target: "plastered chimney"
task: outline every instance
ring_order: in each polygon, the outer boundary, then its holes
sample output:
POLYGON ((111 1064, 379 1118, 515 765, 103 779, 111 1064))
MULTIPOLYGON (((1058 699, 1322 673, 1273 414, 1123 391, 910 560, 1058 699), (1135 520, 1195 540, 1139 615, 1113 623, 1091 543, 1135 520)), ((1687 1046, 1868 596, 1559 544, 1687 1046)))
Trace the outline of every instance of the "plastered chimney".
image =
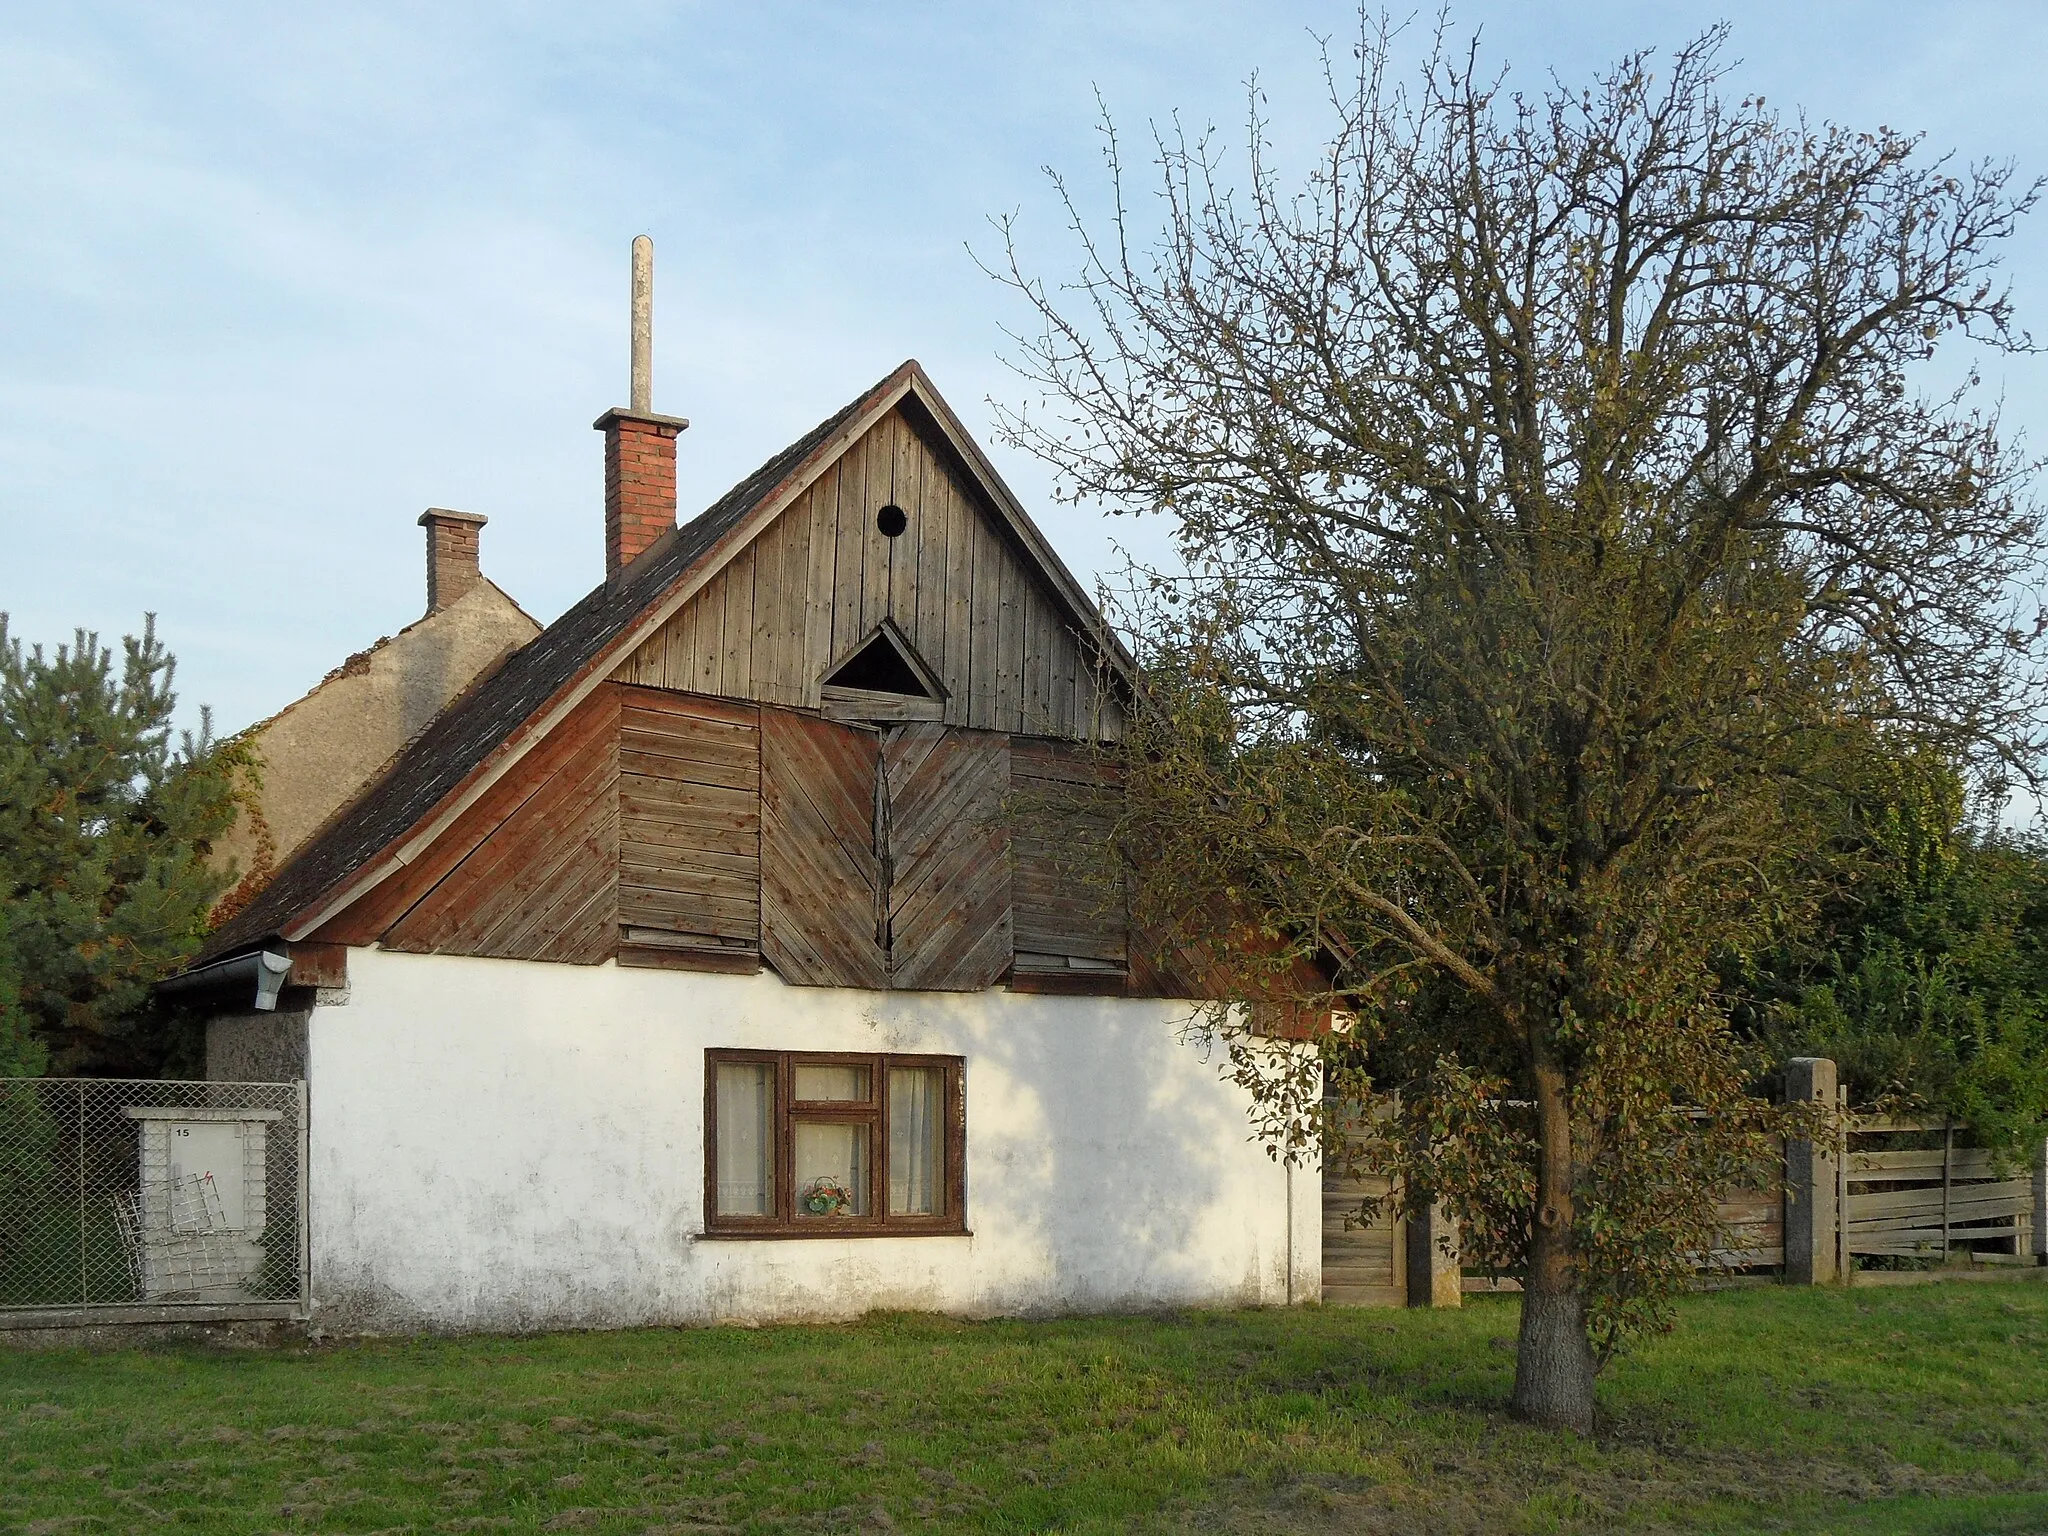
POLYGON ((608 410, 593 425, 605 433, 605 540, 607 581, 615 579, 630 563, 676 524, 675 438, 688 426, 687 420, 651 412, 652 346, 652 241, 645 235, 635 238, 632 248, 630 406, 608 410))
POLYGON ((418 524, 427 530, 427 613, 432 614, 454 604, 482 579, 480 569, 480 531, 487 521, 485 515, 440 508, 429 508, 419 516, 418 524))

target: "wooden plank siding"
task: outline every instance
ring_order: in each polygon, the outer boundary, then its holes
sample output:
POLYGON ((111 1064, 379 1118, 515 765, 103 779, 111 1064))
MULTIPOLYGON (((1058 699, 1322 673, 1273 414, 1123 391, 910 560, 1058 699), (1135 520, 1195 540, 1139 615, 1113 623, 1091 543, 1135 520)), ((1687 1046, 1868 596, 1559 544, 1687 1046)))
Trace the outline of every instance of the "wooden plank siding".
POLYGON ((634 685, 607 684, 402 872, 321 929, 320 944, 381 944, 403 951, 750 972, 766 960, 791 984, 972 992, 1009 981, 1018 990, 1148 994, 1154 987, 1126 980, 1127 937, 1116 890, 1088 878, 1090 842, 1100 843, 1113 815, 1113 769, 1083 745, 919 723, 874 731, 787 709, 634 685))
POLYGON ((776 708, 761 713, 761 943, 763 956, 791 984, 881 989, 887 985, 886 951, 879 930, 883 872, 874 847, 880 737, 875 733, 776 708))
POLYGON ((617 873, 619 852, 617 694, 605 689, 600 708, 582 712, 581 729, 563 739, 564 753, 528 778, 532 790, 501 816, 451 870, 376 935, 385 947, 403 952, 442 953, 596 964, 611 956, 617 928, 617 873))
MULTIPOLYGON (((1119 881, 1099 877, 1116 795, 1114 765, 1083 744, 921 723, 878 729, 834 723, 803 711, 662 688, 608 683, 414 861, 312 937, 323 944, 378 944, 408 952, 745 971, 769 962, 790 984, 962 991, 1009 983, 1017 990, 1147 994, 1150 977, 1128 978, 1130 946, 1119 881)), ((728 624, 761 634, 730 570, 705 623, 664 638, 688 667, 726 673, 728 624)), ((808 569, 812 553, 775 543, 744 569, 808 569)), ((806 645, 804 626, 790 628, 792 651, 806 645)))
POLYGON ((1010 780, 1010 741, 1002 735, 956 731, 937 725, 913 725, 887 732, 883 749, 888 888, 890 985, 904 989, 974 991, 996 985, 1012 964, 1011 894, 1003 804, 1010 780))
POLYGON ((1123 886, 1107 841, 1117 813, 1115 769, 1083 746, 1042 740, 1014 739, 1011 746, 1012 892, 1017 984, 1027 984, 1041 977, 1081 989, 1123 990, 1129 947, 1123 886))
MULTIPOLYGON (((306 936, 309 941, 357 946, 376 943, 459 870, 497 832, 537 796, 547 793, 559 774, 595 741, 604 744, 602 751, 615 753, 618 700, 615 689, 600 689, 560 723, 551 736, 494 785, 400 871, 306 936)), ((462 886, 452 889, 444 903, 452 898, 455 889, 476 889, 476 878, 485 866, 479 863, 462 886)), ((500 860, 497 865, 510 876, 518 872, 500 860)))
POLYGON ((760 710, 726 701, 640 688, 621 688, 620 692, 620 836, 618 914, 621 963, 682 963, 706 953, 735 960, 757 956, 760 943, 760 710))
POLYGON ((1104 685, 1097 656, 1077 638, 1070 615, 964 474, 899 410, 884 417, 612 674, 618 682, 815 710, 824 673, 855 650, 885 617, 895 624, 944 685, 944 724, 1024 735, 1117 739, 1122 734, 1122 707, 1104 685), (876 514, 891 503, 904 509, 907 527, 894 539, 879 532, 876 514))

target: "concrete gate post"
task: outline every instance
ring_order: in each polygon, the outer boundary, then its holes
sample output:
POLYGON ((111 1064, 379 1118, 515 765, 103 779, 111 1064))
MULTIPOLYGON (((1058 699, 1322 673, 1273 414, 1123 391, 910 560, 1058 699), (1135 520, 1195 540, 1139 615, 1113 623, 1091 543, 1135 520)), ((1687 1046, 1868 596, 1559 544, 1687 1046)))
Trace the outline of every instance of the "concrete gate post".
MULTIPOLYGON (((1834 1283, 1838 1279, 1837 1246, 1839 1217, 1837 1191, 1839 1149, 1835 1138, 1830 1134, 1824 1141, 1788 1140, 1786 1147, 1785 1203, 1783 1217, 1785 1252, 1784 1279, 1787 1284, 1806 1285, 1834 1283)), ((1837 1101, 1837 1064, 1827 1058, 1796 1058, 1788 1063, 1785 1076, 1785 1102, 1805 1102, 1835 1108, 1837 1101)))
POLYGON ((2032 1171, 2032 1217, 2031 1250, 2038 1264, 2048 1265, 2048 1139, 2035 1149, 2032 1171))
POLYGON ((1459 1229, 1442 1202, 1432 1199, 1426 1207, 1410 1213, 1406 1221, 1406 1295, 1410 1307, 1460 1307, 1462 1303, 1462 1272, 1459 1229))

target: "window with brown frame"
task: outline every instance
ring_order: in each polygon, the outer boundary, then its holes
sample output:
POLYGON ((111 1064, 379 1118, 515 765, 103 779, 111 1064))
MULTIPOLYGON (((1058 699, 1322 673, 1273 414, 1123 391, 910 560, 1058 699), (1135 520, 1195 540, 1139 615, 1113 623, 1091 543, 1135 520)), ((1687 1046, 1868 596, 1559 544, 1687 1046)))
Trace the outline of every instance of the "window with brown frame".
POLYGON ((706 1236, 786 1237, 962 1233, 964 1224, 964 1087, 962 1059, 947 1056, 715 1050, 706 1053, 706 1236))

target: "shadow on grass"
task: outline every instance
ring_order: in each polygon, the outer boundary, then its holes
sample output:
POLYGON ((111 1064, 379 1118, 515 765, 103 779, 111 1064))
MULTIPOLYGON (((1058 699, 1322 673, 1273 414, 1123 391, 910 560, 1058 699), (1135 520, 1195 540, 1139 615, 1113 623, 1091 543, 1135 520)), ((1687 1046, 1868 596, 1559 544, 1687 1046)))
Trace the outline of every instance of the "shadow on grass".
POLYGON ((1647 1342, 1602 1380, 1602 1428, 1591 1440, 1537 1431, 1506 1417, 1516 1306, 1505 1298, 1442 1314, 1323 1309, 983 1323, 888 1315, 844 1326, 378 1341, 266 1351, 164 1345, 99 1353, 0 1354, 0 1527, 128 1528, 138 1512, 231 1536, 288 1526, 326 1531, 644 1529, 1307 1533, 1653 1531, 2021 1531, 2048 1526, 2048 1286, 1971 1287, 1968 1294, 1746 1292, 1687 1300, 1673 1335, 1647 1342))

